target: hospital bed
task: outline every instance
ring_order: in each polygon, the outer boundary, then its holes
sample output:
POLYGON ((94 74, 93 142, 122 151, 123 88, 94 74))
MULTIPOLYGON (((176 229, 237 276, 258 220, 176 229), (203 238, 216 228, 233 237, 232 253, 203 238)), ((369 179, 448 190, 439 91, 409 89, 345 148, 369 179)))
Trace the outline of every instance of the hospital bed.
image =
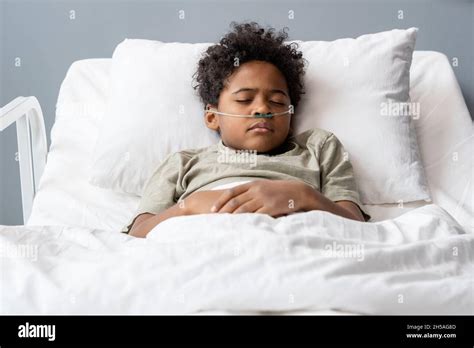
MULTIPOLYGON (((399 264, 400 274, 393 270, 370 287, 368 277, 343 283, 345 275, 340 266, 356 274, 357 265, 340 264, 333 272, 340 272, 340 277, 331 278, 327 273, 317 280, 335 280, 332 288, 358 285, 365 290, 358 294, 345 295, 336 291, 331 295, 341 297, 337 301, 328 299, 328 289, 317 298, 302 300, 311 289, 306 263, 288 265, 288 278, 291 271, 307 273, 304 277, 285 282, 278 271, 270 278, 279 290, 271 294, 272 287, 256 284, 250 269, 247 275, 240 274, 241 293, 224 285, 232 282, 223 275, 217 279, 214 272, 225 272, 208 265, 213 259, 208 255, 198 258, 201 268, 182 269, 177 263, 174 271, 193 274, 184 287, 163 286, 163 292, 174 301, 152 292, 157 283, 166 284, 166 271, 152 279, 145 275, 152 270, 153 261, 140 272, 135 271, 139 261, 132 250, 152 251, 146 245, 154 241, 140 240, 118 233, 135 211, 141 197, 99 188, 88 183, 88 165, 98 133, 98 122, 104 113, 111 59, 87 59, 73 62, 60 88, 49 152, 41 107, 36 97, 18 97, 1 109, 0 131, 16 123, 17 131, 24 226, 0 226, 0 241, 10 245, 28 244, 36 246, 38 253, 48 255, 40 262, 33 265, 26 258, 16 259, 15 274, 26 273, 21 277, 6 273, 4 283, 13 282, 19 290, 16 295, 3 292, 2 313, 140 313, 173 312, 208 314, 233 313, 352 314, 377 313, 464 313, 473 311, 472 303, 463 299, 466 290, 442 282, 434 285, 431 271, 455 275, 453 269, 436 270, 435 264, 441 267, 446 250, 456 250, 461 254, 458 269, 472 265, 473 233, 473 124, 448 58, 439 52, 415 50, 411 71, 410 99, 421 104, 421 116, 415 125, 426 175, 433 201, 422 201, 399 204, 365 205, 376 227, 386 232, 392 228, 396 237, 406 241, 412 238, 428 242, 430 230, 438 239, 432 241, 440 250, 423 250, 416 242, 413 263, 422 264, 431 256, 434 260, 432 265, 425 264, 426 273, 413 269, 404 261, 399 264), (422 291, 434 291, 433 287, 439 288, 439 295, 449 292, 448 301, 460 301, 457 305, 444 303, 445 308, 433 304, 442 299, 422 300, 422 291), (386 285, 384 304, 372 302, 364 305, 369 289, 386 285), (158 306, 152 306, 132 296, 134 284, 151 288, 139 291, 140 296, 157 297, 158 306), (419 223, 419 229, 410 237, 400 226, 419 223), (191 292, 201 288, 200 293, 209 295, 208 300, 190 300, 191 292), (435 214, 444 225, 435 226, 433 220, 423 222, 423 215, 435 214), (448 238, 443 229, 448 225, 459 233, 456 240, 448 238), (410 275, 424 280, 416 284, 423 289, 414 292, 410 275), (251 286, 261 290, 260 298, 252 295, 251 286), (135 277, 136 272, 143 275, 134 282, 120 277, 135 277), (106 288, 109 298, 105 301, 102 291, 91 287, 106 288), (195 285, 191 279, 201 279, 195 285), (89 290, 79 283, 89 284, 89 290), (210 283, 217 287, 210 291, 210 283), (433 209, 433 204, 443 209, 433 209)), ((176 222, 167 221, 165 235, 191 228, 197 221, 190 217, 176 222)), ((262 218, 259 223, 285 230, 283 223, 277 226, 262 218)), ((401 242, 385 235, 387 244, 394 246, 401 242)), ((156 239, 156 246, 163 252, 168 246, 156 239)), ((397 255, 387 252, 386 256, 395 264, 397 255)), ((242 225, 254 225, 255 221, 242 218, 242 225)), ((459 274, 459 283, 467 282, 466 275, 459 274)), ((368 238, 365 242, 376 244, 382 242, 368 238)), ((203 239, 209 242, 210 235, 203 232, 203 239)), ((261 262, 267 272, 272 273, 265 262, 261 262)), ((303 227, 307 223, 301 216, 299 222, 303 227)), ((340 218, 335 224, 348 224, 340 218)), ((215 221, 216 228, 226 222, 215 221)), ((241 240, 243 245, 256 242, 241 240)), ((378 272, 375 268, 361 273, 378 272)), ((174 253, 173 258, 179 259, 180 253, 174 253)), ((379 257, 368 252, 366 257, 379 257)))

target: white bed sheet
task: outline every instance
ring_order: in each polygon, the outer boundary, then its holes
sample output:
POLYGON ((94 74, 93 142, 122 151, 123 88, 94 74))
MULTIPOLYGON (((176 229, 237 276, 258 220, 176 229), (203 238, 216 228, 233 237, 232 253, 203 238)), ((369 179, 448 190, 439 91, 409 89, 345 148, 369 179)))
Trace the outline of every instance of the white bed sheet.
MULTIPOLYGON (((98 121, 104 112, 108 88, 108 71, 111 59, 88 59, 73 63, 61 87, 57 105, 57 113, 51 136, 52 141, 45 168, 27 225, 50 225, 77 226, 118 231, 127 223, 136 210, 140 197, 98 188, 88 183, 88 167, 98 132, 98 121)), ((434 203, 444 208, 468 230, 473 231, 473 149, 472 122, 453 72, 446 57, 437 52, 415 50, 411 73, 411 100, 421 103, 421 116, 415 123, 427 177, 434 203), (458 161, 454 161, 454 153, 457 153, 458 161)), ((392 218, 429 203, 423 201, 394 204, 364 206, 376 221, 392 218)))
POLYGON ((156 226, 144 240, 119 233, 81 227, 41 226, 0 226, 0 246, 5 250, 21 251, 20 246, 36 247, 36 252, 13 255, 3 255, 0 270, 2 277, 0 296, 0 314, 8 314, 210 314, 330 314, 346 313, 369 314, 474 314, 474 305, 472 277, 474 246, 474 234, 468 233, 442 208, 432 204, 409 211, 395 219, 369 224, 348 219, 323 211, 300 213, 276 219, 263 214, 219 214, 187 216, 170 219, 156 226))

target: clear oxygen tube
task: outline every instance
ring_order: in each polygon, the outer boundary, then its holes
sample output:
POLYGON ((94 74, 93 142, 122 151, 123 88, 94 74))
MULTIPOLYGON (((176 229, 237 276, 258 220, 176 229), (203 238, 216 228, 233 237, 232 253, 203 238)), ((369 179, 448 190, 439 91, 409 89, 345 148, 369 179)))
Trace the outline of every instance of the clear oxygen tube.
POLYGON ((290 105, 288 109, 288 110, 282 112, 272 113, 256 113, 252 115, 234 114, 226 113, 217 111, 217 110, 211 108, 207 108, 206 111, 207 111, 220 115, 232 117, 247 118, 271 118, 275 116, 284 115, 288 114, 290 116, 294 113, 294 109, 292 105, 290 105))

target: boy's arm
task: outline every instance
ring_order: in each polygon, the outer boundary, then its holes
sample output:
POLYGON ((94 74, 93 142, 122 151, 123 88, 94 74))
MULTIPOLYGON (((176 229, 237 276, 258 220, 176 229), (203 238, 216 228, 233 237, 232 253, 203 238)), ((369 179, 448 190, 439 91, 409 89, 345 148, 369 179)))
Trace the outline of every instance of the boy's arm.
POLYGON ((172 217, 186 215, 185 209, 181 208, 178 203, 158 214, 145 213, 138 216, 133 224, 131 229, 129 233, 131 236, 144 238, 155 226, 164 221, 172 217))
POLYGON ((256 180, 249 183, 243 184, 231 189, 223 190, 224 193, 219 197, 214 204, 213 211, 221 213, 239 213, 250 212, 265 213, 274 217, 282 216, 292 212, 301 211, 323 210, 347 218, 360 221, 365 221, 358 206, 350 200, 339 200, 334 202, 309 185, 303 182, 295 180, 256 180), (295 203, 291 206, 287 203, 291 201, 295 203))
POLYGON ((355 220, 361 221, 365 221, 365 220, 358 206, 350 201, 344 200, 333 202, 318 191, 308 186, 307 188, 308 194, 306 195, 307 199, 305 203, 305 211, 316 210, 322 210, 327 211, 340 216, 355 220))
POLYGON ((223 190, 215 190, 213 191, 199 191, 192 194, 185 198, 183 202, 175 204, 169 208, 158 214, 145 213, 138 216, 133 224, 129 234, 136 237, 144 237, 158 224, 170 218, 180 216, 197 214, 210 213, 211 207, 217 198, 222 194, 223 190))
MULTIPOLYGON (((182 202, 174 205, 159 214, 152 214, 148 213, 140 214, 136 219, 128 235, 144 238, 156 225, 172 217, 188 215, 210 213, 211 208, 222 195, 222 193, 229 190, 215 190, 213 191, 202 191, 193 193, 182 202)), ((359 221, 365 221, 357 205, 350 201, 345 200, 333 202, 318 191, 307 185, 303 185, 302 196, 303 197, 302 211, 321 210, 327 211, 340 216, 359 221)))
POLYGON ((353 219, 365 222, 365 219, 358 205, 351 201, 345 200, 341 200, 343 201, 336 201, 335 203, 350 212, 355 218, 353 219))

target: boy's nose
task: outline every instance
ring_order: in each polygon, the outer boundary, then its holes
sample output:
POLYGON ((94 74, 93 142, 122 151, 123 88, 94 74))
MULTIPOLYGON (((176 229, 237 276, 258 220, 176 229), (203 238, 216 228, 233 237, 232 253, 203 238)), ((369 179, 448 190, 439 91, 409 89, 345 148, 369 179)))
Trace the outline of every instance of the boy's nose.
POLYGON ((262 113, 256 112, 258 113, 254 113, 254 117, 257 118, 272 118, 273 116, 273 114, 271 112, 267 113, 262 113))
POLYGON ((273 117, 269 115, 271 115, 271 112, 268 107, 262 106, 257 108, 252 112, 252 115, 257 118, 260 117, 273 117))

